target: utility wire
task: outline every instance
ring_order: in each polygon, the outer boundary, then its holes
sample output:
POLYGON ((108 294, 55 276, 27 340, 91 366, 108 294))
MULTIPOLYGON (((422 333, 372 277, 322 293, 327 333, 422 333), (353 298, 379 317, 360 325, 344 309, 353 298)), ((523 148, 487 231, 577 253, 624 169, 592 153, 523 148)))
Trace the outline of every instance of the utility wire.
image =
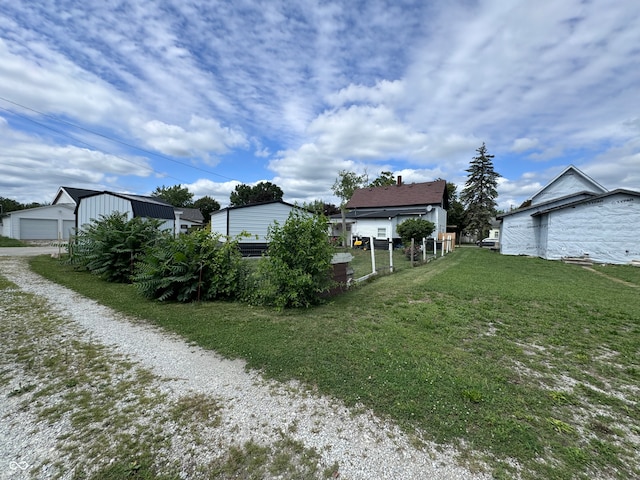
MULTIPOLYGON (((212 175, 220 177, 232 181, 236 179, 192 165, 188 163, 177 160, 159 153, 150 151, 140 147, 123 141, 118 139, 70 122, 58 118, 54 116, 21 104, 0 96, 0 99, 6 102, 37 114, 51 119, 55 121, 92 134, 134 149, 156 157, 212 175)), ((0 107, 4 110, 29 120, 33 121, 27 117, 2 107, 0 107)), ((57 132, 63 135, 66 135, 62 132, 57 132)), ((35 124, 39 123, 34 121, 35 124)))
MULTIPOLYGON (((98 151, 100 150, 98 147, 77 138, 65 132, 59 130, 28 117, 12 111, 0 106, 0 110, 2 110, 18 116, 43 128, 45 128, 71 139, 78 143, 82 144, 98 151)), ((153 172, 162 176, 174 179, 181 183, 189 183, 185 181, 173 176, 159 172, 152 168, 142 165, 131 160, 116 154, 110 153, 108 154, 112 156, 118 158, 139 168, 147 168, 153 172)))

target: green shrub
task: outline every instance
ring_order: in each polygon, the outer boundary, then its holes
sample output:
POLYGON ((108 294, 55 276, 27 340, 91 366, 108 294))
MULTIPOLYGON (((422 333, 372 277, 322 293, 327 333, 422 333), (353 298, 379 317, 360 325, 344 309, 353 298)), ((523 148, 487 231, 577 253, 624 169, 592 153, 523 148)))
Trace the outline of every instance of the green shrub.
POLYGON ((249 298, 253 303, 274 306, 278 308, 299 307, 307 307, 320 302, 323 293, 327 292, 334 284, 331 276, 332 268, 331 261, 334 251, 327 234, 327 219, 323 216, 306 216, 298 212, 292 212, 284 225, 280 226, 277 222, 269 228, 267 257, 261 259, 254 278, 255 284, 249 298))
POLYGON ((127 214, 116 213, 101 217, 78 232, 74 241, 70 243, 70 263, 84 268, 108 281, 124 283, 130 282, 138 259, 160 238, 168 235, 160 231, 161 221, 156 219, 150 219, 137 217, 127 220, 127 214))
POLYGON ((435 225, 430 221, 419 218, 411 218, 404 221, 396 227, 396 229, 402 240, 405 246, 410 246, 411 242, 411 239, 415 239, 416 244, 420 244, 423 238, 429 237, 435 229, 435 225))
POLYGON ((232 299, 242 296, 245 284, 246 270, 236 241, 221 241, 220 236, 213 236, 204 229, 188 234, 165 238, 150 249, 138 263, 133 280, 136 287, 144 296, 162 301, 175 300, 182 302, 214 300, 215 299, 232 299))

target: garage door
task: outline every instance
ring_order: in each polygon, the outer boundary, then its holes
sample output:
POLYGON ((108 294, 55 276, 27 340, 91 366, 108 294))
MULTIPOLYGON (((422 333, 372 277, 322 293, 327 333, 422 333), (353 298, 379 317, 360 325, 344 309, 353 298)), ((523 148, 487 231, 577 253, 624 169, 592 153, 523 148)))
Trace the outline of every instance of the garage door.
POLYGON ((56 240, 58 237, 58 220, 38 219, 24 219, 20 219, 20 239, 25 240, 56 240))
POLYGON ((63 237, 64 241, 69 239, 71 235, 73 235, 75 227, 75 221, 73 220, 64 220, 63 223, 63 237))

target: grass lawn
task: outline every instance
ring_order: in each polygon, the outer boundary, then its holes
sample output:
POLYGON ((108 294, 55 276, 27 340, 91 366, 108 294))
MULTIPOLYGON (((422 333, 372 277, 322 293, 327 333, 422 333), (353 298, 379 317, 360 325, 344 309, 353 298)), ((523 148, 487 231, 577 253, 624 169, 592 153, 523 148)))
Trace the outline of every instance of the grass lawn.
POLYGON ((502 256, 489 250, 469 247, 417 268, 409 268, 407 259, 395 274, 382 276, 314 309, 279 312, 235 303, 163 304, 143 300, 132 286, 107 284, 88 274, 76 272, 48 257, 33 258, 34 270, 107 305, 173 331, 198 344, 232 358, 245 358, 249 366, 277 379, 297 378, 323 393, 334 395, 350 405, 362 405, 396 422, 418 438, 456 445, 463 451, 461 460, 472 467, 487 462, 496 478, 514 478, 518 473, 524 478, 549 479, 636 478, 640 476, 640 289, 610 279, 615 276, 640 286, 640 268, 606 266, 606 277, 577 266, 531 258, 502 256))
POLYGON ((0 236, 0 247, 22 247, 27 246, 27 245, 19 240, 14 239, 2 236, 0 236))

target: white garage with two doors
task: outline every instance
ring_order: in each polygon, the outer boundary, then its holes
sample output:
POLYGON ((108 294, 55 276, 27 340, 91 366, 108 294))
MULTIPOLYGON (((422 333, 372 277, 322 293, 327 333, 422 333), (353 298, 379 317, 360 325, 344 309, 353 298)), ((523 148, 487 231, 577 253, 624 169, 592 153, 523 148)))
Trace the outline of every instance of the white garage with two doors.
POLYGON ((75 227, 74 205, 58 204, 10 212, 1 216, 2 223, 1 228, 2 236, 15 239, 29 241, 47 241, 68 240, 69 236, 73 234, 75 227))

